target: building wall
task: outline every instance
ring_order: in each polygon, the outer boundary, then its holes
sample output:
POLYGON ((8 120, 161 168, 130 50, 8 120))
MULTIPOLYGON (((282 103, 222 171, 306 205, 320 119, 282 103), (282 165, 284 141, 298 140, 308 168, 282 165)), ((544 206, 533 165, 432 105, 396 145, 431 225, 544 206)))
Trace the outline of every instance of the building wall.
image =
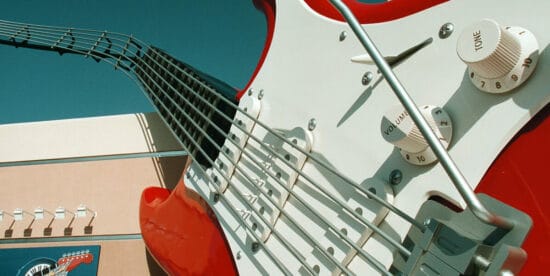
POLYGON ((155 275, 161 273, 152 259, 147 257, 145 246, 140 238, 138 214, 141 191, 148 186, 173 188, 182 175, 187 161, 177 142, 155 114, 138 114, 132 115, 115 116, 0 126, 0 210, 4 211, 3 219, 0 223, 0 249, 25 247, 66 246, 76 244, 101 245, 99 275, 155 275), (85 204, 90 210, 84 218, 74 218, 77 206, 85 204), (65 219, 54 219, 53 213, 57 207, 63 207, 67 210, 65 219), (10 216, 17 207, 27 212, 20 221, 16 221, 10 216), (39 207, 46 209, 43 219, 38 220, 33 217, 34 210, 39 207), (159 157, 155 154, 175 152, 174 156, 159 157), (119 158, 128 155, 136 158, 119 158), (97 212, 97 216, 93 218, 93 212, 97 212))

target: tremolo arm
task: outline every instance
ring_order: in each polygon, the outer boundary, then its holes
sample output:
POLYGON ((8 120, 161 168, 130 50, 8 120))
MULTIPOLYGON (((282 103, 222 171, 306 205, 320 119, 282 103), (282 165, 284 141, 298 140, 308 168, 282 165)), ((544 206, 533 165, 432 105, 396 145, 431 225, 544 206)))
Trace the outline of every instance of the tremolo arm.
POLYGON ((411 256, 404 259, 405 264, 394 263, 394 269, 407 274, 414 274, 427 269, 442 275, 457 274, 464 274, 481 271, 491 275, 502 271, 515 272, 519 271, 527 255, 520 247, 531 225, 530 219, 527 215, 493 199, 485 196, 478 198, 465 178, 422 114, 413 100, 393 72, 389 63, 379 51, 348 7, 340 0, 329 0, 343 16, 406 110, 435 154, 454 185, 468 206, 469 211, 453 216, 451 212, 433 211, 439 208, 428 203, 421 208, 417 220, 423 221, 427 228, 423 230, 412 229, 407 238, 412 240, 414 244, 411 256), (515 265, 510 265, 511 260, 516 260, 515 265), (489 206, 494 212, 489 211, 485 206, 489 206), (469 225, 466 230, 461 225, 469 225))

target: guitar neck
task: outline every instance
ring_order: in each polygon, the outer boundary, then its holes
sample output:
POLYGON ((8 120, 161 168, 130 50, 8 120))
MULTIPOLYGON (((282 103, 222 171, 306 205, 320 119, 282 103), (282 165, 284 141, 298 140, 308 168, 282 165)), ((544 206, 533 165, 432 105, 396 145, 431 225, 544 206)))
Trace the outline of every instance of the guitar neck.
POLYGON ((112 64, 116 70, 120 69, 140 84, 142 89, 160 114, 173 133, 195 158, 200 163, 205 165, 208 158, 215 159, 219 152, 216 148, 222 145, 231 124, 227 118, 233 118, 235 111, 231 103, 235 103, 236 90, 228 85, 176 59, 159 49, 148 45, 130 35, 100 31, 61 27, 54 27, 16 23, 0 20, 0 44, 60 53, 59 54, 74 54, 90 57, 98 62, 102 61, 112 64))

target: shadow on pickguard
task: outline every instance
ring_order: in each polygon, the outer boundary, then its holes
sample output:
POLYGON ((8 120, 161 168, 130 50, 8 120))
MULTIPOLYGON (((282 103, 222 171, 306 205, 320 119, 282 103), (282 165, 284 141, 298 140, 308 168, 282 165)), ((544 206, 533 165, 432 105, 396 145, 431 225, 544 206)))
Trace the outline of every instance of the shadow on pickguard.
MULTIPOLYGON (((492 94, 480 91, 471 83, 468 72, 464 72, 463 78, 459 87, 443 107, 449 114, 453 118, 460 118, 460 120, 453 120, 453 135, 449 150, 463 138, 479 120, 483 116, 490 111, 492 107, 510 100, 513 100, 518 106, 529 110, 531 117, 543 106, 545 102, 537 102, 544 98, 548 100, 550 93, 548 92, 549 82, 546 76, 550 75, 550 53, 546 50, 548 45, 540 52, 539 61, 537 67, 528 81, 516 89, 506 93, 500 94, 492 94), (535 97, 537 93, 542 95, 535 97)), ((398 149, 395 148, 373 176, 377 178, 387 180, 392 170, 399 169, 406 173, 403 174, 403 178, 400 184, 393 186, 395 196, 414 178, 431 170, 436 164, 425 166, 415 166, 408 163, 402 159, 398 149)), ((511 139, 514 133, 510 133, 510 137, 497 137, 500 139, 506 139, 506 141, 496 141, 496 143, 506 142, 511 139)), ((487 135, 492 135, 488 131, 487 135)))
POLYGON ((351 106, 343 116, 340 120, 337 125, 337 127, 339 127, 344 123, 369 99, 372 94, 372 92, 384 78, 382 77, 384 76, 379 75, 377 80, 365 90, 363 92, 351 106))

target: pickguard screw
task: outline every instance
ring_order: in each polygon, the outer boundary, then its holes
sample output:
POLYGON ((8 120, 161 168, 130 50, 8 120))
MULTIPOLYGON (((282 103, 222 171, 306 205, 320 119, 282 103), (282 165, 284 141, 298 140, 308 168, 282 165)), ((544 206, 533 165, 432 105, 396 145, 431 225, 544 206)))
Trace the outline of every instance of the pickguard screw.
POLYGON ((313 131, 316 127, 317 123, 316 119, 313 118, 309 120, 308 126, 308 130, 313 131))
POLYGON ((238 253, 237 251, 236 258, 238 260, 240 260, 242 256, 241 255, 241 251, 239 251, 238 253))
POLYGON ((253 242, 251 246, 251 249, 254 253, 258 251, 259 249, 259 243, 257 242, 253 242))
POLYGON ((254 91, 251 87, 248 91, 248 95, 251 96, 253 95, 254 91))
POLYGON ((370 72, 367 72, 363 75, 362 80, 362 84, 365 86, 369 84, 373 79, 374 78, 374 74, 373 73, 369 71, 370 72))
POLYGON ((444 23, 446 24, 442 25, 439 31, 439 36, 442 40, 443 39, 450 37, 454 30, 454 25, 451 23, 444 23))
POLYGON ((263 98, 264 94, 263 89, 261 89, 258 94, 258 99, 261 100, 263 98))
POLYGON ((390 173, 389 180, 390 184, 395 185, 397 185, 401 183, 403 176, 402 172, 400 170, 396 169, 390 173))
POLYGON ((218 202, 220 198, 220 194, 218 193, 214 193, 213 197, 213 201, 216 203, 218 202))
POLYGON ((347 36, 347 32, 346 31, 342 31, 339 36, 339 41, 343 41, 345 40, 347 36))

